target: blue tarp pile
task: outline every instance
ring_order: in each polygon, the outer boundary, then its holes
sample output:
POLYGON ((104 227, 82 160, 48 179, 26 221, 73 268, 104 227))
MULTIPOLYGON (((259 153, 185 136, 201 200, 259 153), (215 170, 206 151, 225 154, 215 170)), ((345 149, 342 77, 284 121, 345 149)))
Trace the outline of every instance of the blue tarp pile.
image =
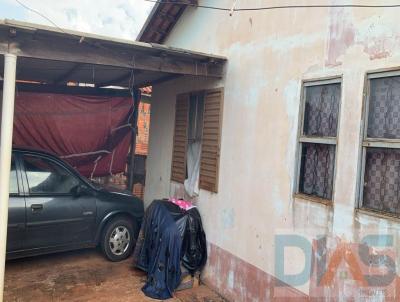
POLYGON ((134 253, 134 265, 139 268, 147 272, 147 281, 145 285, 142 289, 147 296, 157 299, 167 299, 172 297, 173 293, 180 283, 181 279, 181 265, 193 275, 202 269, 206 262, 207 256, 206 243, 206 239, 199 212, 195 207, 188 210, 184 210, 168 200, 154 200, 146 211, 136 247, 134 253))

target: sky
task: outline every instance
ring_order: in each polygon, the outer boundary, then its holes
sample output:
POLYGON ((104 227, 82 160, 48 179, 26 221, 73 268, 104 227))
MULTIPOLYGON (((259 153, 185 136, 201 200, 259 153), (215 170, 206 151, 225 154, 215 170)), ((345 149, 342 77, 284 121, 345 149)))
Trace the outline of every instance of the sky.
MULTIPOLYGON (((69 29, 132 40, 136 38, 154 4, 143 0, 18 0, 27 6, 43 14, 50 19, 60 27, 69 29)), ((35 13, 26 9, 14 0, 0 0, 0 19, 11 19, 53 26, 49 21, 35 13)))

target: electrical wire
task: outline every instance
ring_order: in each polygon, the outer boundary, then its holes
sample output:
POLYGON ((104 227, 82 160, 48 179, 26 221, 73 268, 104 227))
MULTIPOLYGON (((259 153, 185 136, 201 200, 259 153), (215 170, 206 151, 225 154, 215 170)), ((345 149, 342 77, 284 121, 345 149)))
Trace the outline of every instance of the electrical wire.
POLYGON ((66 33, 65 31, 49 18, 40 12, 30 7, 18 0, 15 0, 17 3, 26 9, 32 12, 33 12, 38 15, 45 19, 62 32, 65 33, 66 33))
POLYGON ((274 10, 281 9, 290 9, 313 8, 400 8, 400 4, 384 5, 379 5, 357 4, 338 4, 326 5, 322 4, 314 5, 294 5, 272 6, 258 7, 238 8, 232 7, 234 8, 228 8, 212 6, 202 5, 198 5, 190 3, 186 3, 174 1, 147 0, 143 0, 145 1, 154 3, 159 4, 159 3, 166 4, 174 4, 199 8, 231 12, 250 11, 274 10))
MULTIPOLYGON (((92 46, 92 44, 88 42, 82 37, 78 35, 67 32, 60 27, 53 21, 45 15, 39 11, 30 7, 23 3, 19 0, 15 0, 16 2, 24 8, 40 16, 49 22, 59 30, 63 33, 74 37, 78 39, 80 43, 84 42, 91 46, 92 46)), ((129 89, 131 92, 131 94, 133 94, 134 84, 134 79, 135 81, 134 75, 134 71, 135 59, 133 56, 133 61, 131 70, 131 75, 129 81, 129 89)), ((95 72, 94 67, 92 67, 93 77, 93 83, 95 83, 95 72)), ((43 70, 43 67, 39 69, 43 70)), ((96 47, 100 47, 99 45, 96 47)))
MULTIPOLYGON (((336 4, 326 5, 322 4, 314 5, 295 5, 273 6, 258 7, 238 8, 234 7, 230 8, 218 7, 214 6, 200 5, 190 3, 186 3, 175 1, 148 0, 147 0, 143 1, 159 4, 161 3, 166 4, 174 4, 194 7, 214 10, 234 12, 247 11, 273 10, 280 9, 290 9, 313 8, 400 8, 400 4, 373 5, 363 4, 336 4)), ((37 10, 30 7, 23 3, 19 0, 15 0, 17 3, 26 9, 40 16, 49 22, 58 29, 62 32, 68 34, 66 32, 47 16, 37 10)))

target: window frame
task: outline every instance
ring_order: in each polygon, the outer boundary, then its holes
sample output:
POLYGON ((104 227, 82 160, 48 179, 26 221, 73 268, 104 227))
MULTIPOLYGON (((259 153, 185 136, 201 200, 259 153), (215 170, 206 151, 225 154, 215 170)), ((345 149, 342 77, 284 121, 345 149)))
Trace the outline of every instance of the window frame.
POLYGON ((74 178, 77 179, 79 184, 82 184, 82 180, 71 172, 63 163, 46 156, 37 154, 28 153, 24 153, 20 155, 21 171, 21 172, 24 176, 26 185, 26 191, 25 195, 28 196, 32 197, 47 196, 73 196, 72 192, 66 193, 39 193, 31 192, 25 162, 25 156, 28 156, 32 157, 46 160, 60 167, 66 171, 70 175, 74 178))
POLYGON ((299 197, 299 198, 321 203, 328 205, 332 205, 335 198, 335 189, 337 166, 338 156, 338 148, 339 142, 338 138, 340 130, 341 112, 341 107, 343 96, 343 83, 342 76, 335 76, 331 77, 316 79, 302 80, 301 87, 300 106, 297 136, 296 141, 297 150, 296 155, 294 197, 299 197), (338 107, 338 119, 336 137, 326 137, 308 136, 303 134, 304 128, 304 122, 306 98, 306 93, 307 87, 312 87, 317 86, 327 85, 331 84, 340 84, 340 97, 338 107), (331 199, 323 198, 318 196, 306 194, 300 191, 300 186, 302 151, 302 147, 304 143, 331 145, 335 145, 335 154, 333 174, 332 193, 331 199))
MULTIPOLYGON (((172 146, 171 169, 170 176, 170 180, 172 183, 183 184, 187 177, 187 148, 189 144, 189 129, 190 121, 189 121, 191 97, 197 94, 197 104, 200 98, 203 101, 201 131, 201 149, 200 158, 199 181, 199 191, 204 190, 213 193, 218 193, 220 166, 222 131, 224 100, 224 87, 218 87, 216 88, 195 90, 183 93, 176 94, 175 105, 174 132, 172 146), (218 104, 219 108, 218 112, 217 121, 213 121, 219 123, 215 135, 217 135, 216 141, 218 141, 215 151, 211 150, 212 156, 211 160, 215 160, 215 171, 212 171, 213 176, 209 175, 205 176, 203 164, 204 148, 205 141, 209 141, 210 139, 204 140, 205 126, 205 121, 207 110, 207 98, 216 93, 218 94, 218 104), (177 175, 182 175, 182 173, 175 173, 175 158, 177 119, 177 110, 176 105, 180 97, 188 97, 187 122, 185 150, 184 166, 185 172, 185 179, 177 179, 177 175), (215 176, 212 182, 208 181, 207 177, 211 177, 215 176), (205 183, 213 185, 211 187, 207 187, 205 183)), ((209 112, 217 109, 208 108, 209 112)), ((183 165, 178 165, 177 168, 183 165)))
MULTIPOLYGON (((17 197, 23 195, 22 193, 21 186, 22 188, 20 177, 20 172, 19 159, 15 153, 13 151, 11 159, 11 163, 12 165, 12 160, 14 160, 16 175, 17 184, 17 188, 18 192, 11 192, 10 190, 9 195, 11 197, 17 197)), ((11 168, 10 170, 10 183, 11 181, 11 168)))
POLYGON ((204 101, 205 95, 207 90, 199 90, 197 91, 189 92, 188 118, 188 131, 187 144, 188 146, 191 140, 192 140, 190 131, 190 122, 191 124, 190 117, 191 103, 192 99, 190 98, 194 97, 196 98, 195 102, 196 104, 195 115, 195 123, 194 121, 195 127, 195 131, 197 132, 198 131, 198 127, 201 126, 201 131, 200 140, 199 140, 202 144, 203 137, 202 139, 204 123, 203 122, 204 118, 205 104, 205 99, 204 101), (199 114, 198 116, 199 111, 202 111, 202 115, 201 124, 199 124, 199 114), (199 109, 199 103, 201 99, 202 103, 202 107, 203 106, 202 110, 199 109))
POLYGON ((369 113, 371 90, 371 80, 392 77, 400 77, 400 70, 387 69, 385 70, 380 70, 367 72, 365 76, 364 86, 363 103, 360 143, 359 170, 359 175, 356 190, 357 194, 356 203, 356 209, 364 211, 377 213, 380 215, 391 217, 400 217, 400 214, 393 213, 364 207, 363 202, 364 186, 366 159, 367 148, 397 149, 400 149, 400 139, 374 138, 368 138, 368 131, 369 113))

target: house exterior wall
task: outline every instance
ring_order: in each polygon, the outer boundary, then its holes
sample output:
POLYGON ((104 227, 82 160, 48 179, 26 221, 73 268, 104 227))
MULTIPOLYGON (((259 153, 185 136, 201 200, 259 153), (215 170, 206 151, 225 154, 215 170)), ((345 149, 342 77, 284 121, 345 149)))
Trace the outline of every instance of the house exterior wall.
MULTIPOLYGON (((167 45, 223 55, 228 58, 225 77, 220 80, 200 80, 186 77, 154 86, 153 94, 145 199, 147 204, 156 198, 183 196, 182 186, 170 180, 176 94, 210 88, 225 87, 219 181, 219 192, 215 194, 201 190, 197 202, 203 221, 209 244, 210 257, 204 275, 205 281, 233 301, 268 301, 277 296, 278 291, 274 286, 277 257, 275 250, 276 232, 290 232, 314 239, 317 234, 326 235, 332 243, 339 239, 349 242, 357 242, 362 235, 374 232, 383 234, 397 232, 400 228, 399 220, 376 216, 355 210, 360 166, 362 112, 366 72, 400 66, 400 28, 398 24, 399 9, 321 8, 242 12, 235 12, 232 17, 226 12, 191 8, 186 10, 167 40, 167 45), (332 207, 293 196, 296 173, 296 158, 299 112, 303 80, 342 77, 342 91, 336 162, 335 188, 332 207)), ((349 297, 357 299, 366 294, 354 280, 336 280, 323 294, 326 300, 338 297, 345 300, 349 297)), ((283 294, 305 298, 319 294, 317 289, 311 280, 283 294)), ((285 263, 294 273, 302 270, 303 254, 294 252, 285 263)), ((371 301, 379 301, 391 295, 377 289, 368 291, 371 301)), ((268 1, 268 5, 291 5, 292 1, 268 1)), ((220 0, 217 6, 230 7, 233 1, 220 0)), ((265 6, 265 1, 251 1, 251 6, 265 6)), ((215 1, 204 1, 199 4, 215 5, 215 1)), ((311 4, 315 2, 303 0, 296 4, 311 4)))

